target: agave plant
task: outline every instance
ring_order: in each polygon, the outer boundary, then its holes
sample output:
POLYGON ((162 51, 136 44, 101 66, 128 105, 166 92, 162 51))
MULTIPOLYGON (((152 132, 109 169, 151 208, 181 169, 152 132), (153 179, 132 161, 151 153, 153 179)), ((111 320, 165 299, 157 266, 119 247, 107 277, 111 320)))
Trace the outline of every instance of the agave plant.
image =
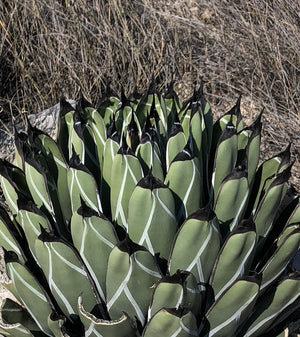
POLYGON ((211 109, 204 96, 202 85, 185 104, 181 104, 171 84, 165 95, 160 95, 153 81, 144 95, 134 94, 127 99, 123 92, 120 99, 108 88, 96 109, 82 96, 75 109, 63 99, 55 139, 30 125, 26 133, 15 132, 16 166, 4 161, 0 162, 0 181, 7 207, 0 210, 0 243, 3 248, 9 282, 3 284, 15 296, 16 302, 8 299, 2 304, 2 320, 0 331, 5 336, 23 337, 28 336, 163 337, 180 336, 263 336, 279 334, 289 319, 300 307, 300 273, 287 267, 300 245, 300 196, 286 197, 291 166, 289 148, 258 166, 260 152, 261 116, 250 126, 245 128, 240 111, 240 99, 232 109, 214 123, 211 109))

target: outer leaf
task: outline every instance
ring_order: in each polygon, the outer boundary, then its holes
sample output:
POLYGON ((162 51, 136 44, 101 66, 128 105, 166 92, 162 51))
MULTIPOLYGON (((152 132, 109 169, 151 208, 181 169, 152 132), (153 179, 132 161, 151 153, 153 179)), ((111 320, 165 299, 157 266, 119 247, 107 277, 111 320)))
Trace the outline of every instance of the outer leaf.
POLYGON ((175 236, 177 229, 177 224, 175 216, 175 205, 172 193, 162 182, 154 177, 153 177, 151 173, 139 181, 132 194, 128 206, 128 218, 127 222, 129 235, 132 240, 140 245, 144 245, 153 255, 158 255, 162 258, 167 259, 169 255, 173 238, 175 236))
POLYGON ((276 215, 276 211, 278 208, 286 192, 287 188, 287 181, 290 175, 290 167, 284 171, 285 172, 280 173, 272 183, 266 192, 259 204, 254 215, 254 220, 256 225, 256 229, 258 237, 258 249, 261 249, 266 237, 270 230, 276 215))
POLYGON ((260 336, 264 332, 265 332, 273 325, 279 324, 285 316, 281 315, 289 308, 297 308, 300 304, 299 300, 300 296, 299 287, 300 289, 300 280, 299 275, 294 275, 284 280, 278 285, 276 289, 270 292, 266 292, 259 300, 255 307, 253 313, 239 336, 250 337, 260 336))
POLYGON ((1 207, 0 209, 0 246, 4 248, 6 250, 15 252, 20 260, 24 262, 24 253, 20 243, 24 240, 20 235, 15 226, 12 222, 9 217, 6 213, 1 207))
POLYGON ((32 202, 19 199, 18 203, 19 211, 18 216, 18 220, 25 234, 31 252, 35 257, 35 242, 38 237, 41 233, 41 227, 46 230, 51 230, 53 229, 48 219, 42 211, 35 206, 32 202))
POLYGON ((98 213, 84 205, 79 208, 77 212, 73 214, 71 221, 71 231, 73 242, 91 275, 96 285, 98 291, 103 301, 105 301, 106 295, 106 274, 109 255, 114 247, 117 243, 117 237, 113 225, 101 214, 100 216, 98 213), (99 257, 101 257, 101 263, 99 263, 99 257))
POLYGON ((101 170, 103 166, 103 157, 104 147, 107 139, 104 119, 103 119, 98 111, 94 109, 93 108, 90 112, 90 117, 91 117, 87 122, 88 126, 90 127, 90 131, 96 145, 99 163, 100 165, 101 170))
MULTIPOLYGON (((11 279, 18 292, 18 298, 25 307, 32 317, 37 325, 46 335, 51 336, 51 331, 47 325, 47 321, 48 317, 54 309, 52 305, 50 305, 48 296, 45 291, 40 284, 31 273, 26 266, 19 261, 15 255, 14 258, 8 259, 6 256, 6 265, 9 278, 11 279)), ((12 255, 9 256, 13 257, 12 255)))
POLYGON ((1 310, 0 331, 2 334, 1 327, 6 327, 8 328, 5 335, 9 335, 9 330, 13 328, 13 326, 19 324, 25 328, 31 331, 40 331, 39 327, 37 326, 35 322, 27 311, 19 304, 8 298, 5 298, 2 302, 1 306, 1 310))
POLYGON ((68 167, 65 159, 60 149, 55 141, 50 137, 45 134, 39 134, 35 142, 39 142, 39 148, 43 151, 46 156, 47 163, 51 170, 51 173, 54 178, 56 185, 59 198, 60 205, 66 221, 69 222, 71 215, 71 206, 70 197, 68 191, 65 187, 67 183, 67 175, 68 167))
POLYGON ((109 257, 106 283, 107 293, 107 308, 112 319, 119 319, 125 311, 132 319, 136 316, 143 326, 144 325, 149 303, 152 295, 152 287, 161 277, 160 272, 154 260, 154 258, 145 248, 134 243, 127 238, 118 244, 112 251, 109 257))
POLYGON ((6 166, 4 161, 0 160, 0 181, 1 189, 5 198, 5 200, 11 211, 15 217, 18 212, 18 210, 17 201, 19 197, 19 190, 16 184, 9 176, 6 166))
POLYGON ((69 160, 73 156, 73 152, 74 152, 79 156, 80 160, 84 165, 85 161, 85 146, 84 142, 82 126, 82 122, 79 113, 78 108, 76 108, 75 111, 67 113, 64 117, 66 121, 66 123, 68 130, 68 150, 69 148, 68 158, 69 160))
MULTIPOLYGON (((78 297, 83 293, 87 304, 87 310, 91 311, 97 303, 96 299, 97 295, 93 282, 78 254, 70 245, 48 233, 44 232, 39 238, 41 239, 36 241, 36 253, 39 264, 42 266, 51 290, 58 304, 67 317, 72 314, 78 313, 77 306, 78 297)), ((100 298, 97 298, 99 304, 101 303, 100 298)))
POLYGON ((177 117, 180 107, 180 103, 177 95, 175 91, 174 90, 174 82, 172 81, 168 87, 166 92, 163 96, 163 102, 161 102, 161 106, 162 105, 164 104, 167 117, 167 130, 171 130, 171 128, 177 117))
POLYGON ((210 284, 214 293, 215 300, 217 300, 223 292, 239 278, 243 277, 247 274, 252 261, 253 253, 255 249, 256 241, 255 225, 252 219, 247 220, 243 220, 239 226, 232 232, 223 245, 218 255, 210 280, 210 284))
POLYGON ((256 276, 252 276, 237 281, 230 286, 219 298, 212 306, 206 314, 206 318, 207 322, 204 321, 204 329, 201 333, 201 336, 213 336, 217 337, 228 336, 234 336, 238 328, 248 316, 250 314, 258 294, 260 281, 256 276))
POLYGON ((22 325, 18 323, 11 325, 0 323, 0 332, 3 336, 22 337, 34 337, 34 335, 26 328, 22 325))
POLYGON ((255 176, 255 179, 253 189, 250 200, 254 201, 250 204, 253 215, 256 210, 264 194, 267 190, 276 177, 276 174, 281 163, 288 154, 286 151, 290 149, 284 151, 264 162, 262 164, 259 168, 255 176))
POLYGON ((180 228, 175 238, 168 263, 170 274, 175 273, 177 269, 189 271, 193 273, 198 281, 202 286, 202 290, 206 290, 203 285, 207 283, 216 257, 220 248, 220 237, 217 220, 214 213, 206 209, 201 209, 189 216, 180 228), (187 254, 183 254, 183 252, 188 252, 187 254))
POLYGON ((268 286, 278 278, 282 273, 292 258, 293 258, 300 246, 300 228, 297 228, 286 237, 283 241, 278 247, 270 258, 261 270, 262 275, 262 279, 261 290, 268 286))
POLYGON ((81 296, 79 298, 78 302, 79 310, 79 315, 82 322, 84 324, 86 336, 95 337, 103 336, 107 336, 130 337, 135 336, 136 330, 135 326, 135 322, 129 318, 129 316, 125 313, 118 319, 112 321, 100 319, 88 312, 84 309, 81 296))
POLYGON ((197 323, 195 316, 189 311, 180 309, 179 310, 166 308, 163 308, 158 312, 154 315, 147 325, 142 336, 145 337, 149 337, 162 336, 167 337, 176 336, 181 337, 198 336, 197 323))

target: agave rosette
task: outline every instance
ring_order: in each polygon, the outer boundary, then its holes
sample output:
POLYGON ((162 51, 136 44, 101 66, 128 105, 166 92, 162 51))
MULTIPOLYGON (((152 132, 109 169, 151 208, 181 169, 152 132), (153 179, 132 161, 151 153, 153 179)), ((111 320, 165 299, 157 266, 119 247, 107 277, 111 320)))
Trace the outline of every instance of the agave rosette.
POLYGON ((185 104, 181 104, 171 85, 163 96, 158 92, 153 82, 143 96, 133 95, 130 100, 122 94, 120 99, 108 89, 96 109, 82 96, 75 109, 62 98, 56 139, 29 125, 27 134, 15 132, 16 166, 1 160, 0 183, 9 211, 0 209, 0 243, 4 250, 6 268, 10 281, 3 285, 15 295, 16 302, 8 299, 2 304, 0 332, 5 336, 23 337, 28 336, 116 336, 121 337, 144 336, 259 336, 280 333, 286 321, 300 308, 300 278, 298 272, 286 269, 300 245, 300 210, 299 196, 295 195, 287 201, 286 195, 291 166, 289 148, 259 165, 261 126, 260 116, 251 126, 245 128, 240 111, 240 99, 232 109, 214 123, 211 109, 204 96, 202 85, 185 104))

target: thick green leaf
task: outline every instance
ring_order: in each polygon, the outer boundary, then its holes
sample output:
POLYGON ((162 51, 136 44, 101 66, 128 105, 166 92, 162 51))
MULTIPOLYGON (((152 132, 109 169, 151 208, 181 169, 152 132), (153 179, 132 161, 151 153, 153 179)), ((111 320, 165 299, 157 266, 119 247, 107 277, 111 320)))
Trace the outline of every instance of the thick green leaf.
MULTIPOLYGON (((18 333, 21 333, 21 329, 14 330, 17 327, 23 327, 25 331, 28 329, 28 334, 30 330, 35 336, 37 335, 41 337, 47 334, 42 333, 38 326, 25 308, 19 304, 9 298, 5 298, 2 302, 1 307, 0 329, 0 333, 1 333, 5 336, 14 336, 18 336, 18 333), (2 331, 2 327, 6 331, 4 332, 2 331), (14 333, 16 330, 16 335, 14 333)), ((31 336, 31 334, 28 335, 31 336)))
POLYGON ((213 267, 215 260, 220 248, 220 236, 217 219, 214 213, 208 209, 200 209, 188 217, 179 230, 174 240, 168 264, 170 274, 175 273, 177 269, 189 271, 193 273, 197 280, 197 282, 201 284, 201 289, 205 290, 204 285, 207 283, 213 267))
POLYGON ((67 177, 69 191, 71 199, 72 213, 76 212, 81 205, 81 200, 84 200, 85 203, 96 212, 102 211, 102 208, 97 184, 94 177, 90 172, 79 160, 78 156, 74 155, 70 161, 70 166, 67 177))
POLYGON ((37 138, 36 137, 36 142, 45 155, 49 167, 51 171, 51 174, 54 179, 56 186, 57 191, 60 205, 56 205, 56 208, 60 206, 63 213, 66 221, 69 222, 72 213, 71 209, 71 205, 69 193, 65 187, 67 183, 67 178, 68 166, 64 157, 61 150, 56 142, 50 137, 44 134, 39 134, 37 138))
POLYGON ((41 285, 37 280, 31 273, 28 268, 17 259, 17 257, 10 254, 11 258, 9 259, 6 258, 6 262, 7 272, 9 277, 12 281, 17 290, 18 298, 25 307, 41 331, 50 336, 51 336, 51 331, 47 325, 47 321, 48 317, 54 309, 47 294, 41 285))
POLYGON ((249 190, 248 183, 247 172, 244 167, 237 167, 224 179, 215 198, 214 211, 215 212, 220 224, 220 228, 221 232, 224 237, 226 236, 228 232, 234 230, 240 221, 243 217, 247 206, 247 202, 249 197, 249 190))
POLYGON ((255 222, 258 242, 258 253, 259 253, 266 239, 267 235, 271 229, 278 208, 287 190, 287 181, 290 175, 290 167, 284 171, 277 176, 268 189, 265 193, 258 206, 253 217, 255 222))
POLYGON ((216 259, 216 262, 210 278, 210 284, 213 291, 214 299, 217 300, 225 290, 239 278, 244 277, 248 272, 251 264, 256 243, 256 239, 255 226, 253 220, 249 219, 250 220, 243 220, 225 241, 216 259))
POLYGON ((148 314, 148 320, 152 317, 163 308, 174 308, 178 309, 183 307, 191 311, 195 316, 200 313, 201 305, 201 295, 200 290, 197 284, 197 281, 192 273, 184 271, 177 270, 177 272, 170 276, 166 276, 161 279, 155 287, 151 302, 149 307, 148 314))
POLYGON ((201 333, 201 336, 213 336, 217 337, 230 336, 234 336, 237 330, 251 312, 257 298, 260 281, 257 276, 251 276, 238 280, 231 285, 218 299, 211 307, 205 316, 205 320, 203 322, 204 329, 201 333))
POLYGON ((216 200, 218 193, 220 187, 223 181, 232 171, 236 164, 238 149, 237 137, 236 130, 232 123, 228 123, 225 130, 220 138, 219 142, 216 149, 213 169, 212 172, 212 184, 214 191, 214 200, 216 200))
POLYGON ((253 200, 250 204, 252 213, 254 214, 261 200, 269 187, 276 177, 276 174, 281 163, 288 154, 286 150, 263 162, 256 173, 252 192, 250 200, 253 200))
POLYGON ((117 136, 117 132, 114 127, 107 131, 109 131, 107 135, 107 139, 104 146, 103 157, 102 171, 101 192, 101 198, 103 209, 104 214, 111 218, 111 207, 110 203, 111 187, 111 176, 113 161, 120 147, 119 144, 119 140, 117 136))
POLYGON ((77 305, 78 297, 83 294, 88 311, 92 311, 95 305, 101 303, 101 301, 97 294, 95 286, 77 251, 64 241, 44 231, 36 242, 36 255, 39 263, 42 267, 53 295, 61 309, 67 317, 72 314, 78 313, 77 305))
POLYGON ((143 169, 144 176, 148 175, 150 168, 154 177, 159 178, 162 182, 164 179, 164 175, 161 161, 160 156, 160 152, 157 144, 154 140, 151 134, 151 130, 145 129, 143 132, 140 144, 137 147, 136 151, 136 155, 140 162, 143 169))
POLYGON ((267 292, 261 297, 259 299, 254 309, 255 309, 245 325, 245 327, 239 335, 239 337, 257 337, 268 330, 272 326, 279 324, 285 317, 281 314, 290 309, 295 310, 300 304, 299 297, 300 299, 300 280, 299 275, 294 275, 282 281, 274 290, 267 292))
POLYGON ((35 242, 38 237, 41 233, 41 227, 46 230, 53 230, 52 226, 48 219, 42 211, 35 206, 32 202, 18 199, 18 204, 19 209, 18 216, 18 221, 22 228, 25 234, 31 252, 35 257, 35 242))
POLYGON ((262 274, 262 278, 261 291, 268 286, 273 282, 281 275, 292 258, 293 258, 300 246, 300 228, 296 228, 296 229, 286 236, 286 237, 282 242, 277 248, 273 254, 265 264, 260 270, 262 274))
POLYGON ((163 308, 154 315, 148 323, 145 328, 144 332, 142 336, 145 337, 154 337, 158 336, 171 337, 173 336, 182 337, 198 336, 197 322, 196 318, 190 311, 183 309, 163 308))
POLYGON ((135 188, 130 198, 128 206, 128 220, 127 218, 128 231, 130 238, 135 242, 146 247, 153 255, 157 255, 161 258, 167 259, 169 255, 173 239, 177 231, 177 224, 175 216, 175 203, 172 193, 166 185, 156 178, 150 173, 145 178, 141 179, 135 188))
POLYGON ((114 247, 109 257, 106 282, 107 296, 107 309, 112 319, 119 319, 125 311, 132 319, 136 316, 143 326, 147 315, 148 308, 151 298, 154 284, 162 277, 153 257, 145 248, 134 243, 128 238, 126 238, 114 247))
POLYGON ((73 215, 71 221, 71 231, 73 242, 91 275, 96 285, 98 291, 103 301, 105 301, 106 295, 106 274, 109 255, 114 247, 117 243, 117 237, 113 225, 101 213, 101 215, 85 205, 83 205, 73 215), (99 263, 99 257, 101 257, 101 263, 99 263))
POLYGON ((118 152, 115 157, 113 161, 111 176, 111 207, 112 219, 117 222, 121 226, 127 228, 128 205, 131 196, 136 185, 141 179, 143 175, 142 169, 138 159, 135 157, 133 152, 128 148, 126 144, 123 144, 123 146, 118 152))
POLYGON ((20 234, 13 222, 10 219, 7 213, 1 208, 0 209, 0 246, 4 248, 6 250, 15 252, 20 260, 24 262, 24 252, 21 245, 22 241, 24 238, 20 236, 20 234))
POLYGON ((168 171, 171 164, 177 155, 183 151, 187 143, 187 140, 183 132, 182 126, 179 122, 175 122, 177 123, 174 123, 170 132, 166 147, 166 167, 167 171, 168 171))
POLYGON ((176 215, 179 225, 183 222, 185 218, 194 212, 200 207, 202 206, 203 197, 202 182, 202 178, 199 169, 199 163, 198 158, 193 157, 190 151, 186 148, 176 156, 171 165, 165 179, 165 183, 173 193, 175 201, 176 215))
POLYGON ((95 337, 103 336, 104 337, 108 336, 127 337, 131 337, 135 336, 136 331, 135 322, 131 319, 129 317, 126 313, 123 313, 121 317, 112 321, 100 319, 96 317, 90 313, 85 310, 82 302, 82 298, 80 296, 78 301, 79 311, 79 315, 82 322, 84 324, 86 336, 95 337))

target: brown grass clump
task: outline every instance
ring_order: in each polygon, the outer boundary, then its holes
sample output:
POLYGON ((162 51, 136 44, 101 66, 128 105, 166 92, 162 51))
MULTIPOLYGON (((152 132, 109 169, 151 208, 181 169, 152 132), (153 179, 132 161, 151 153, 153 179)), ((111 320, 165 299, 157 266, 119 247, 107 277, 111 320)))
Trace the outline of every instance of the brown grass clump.
POLYGON ((265 122, 264 135, 266 139, 265 150, 268 154, 281 151, 289 141, 293 142, 293 154, 296 161, 293 176, 293 183, 300 187, 299 151, 300 145, 299 109, 300 85, 299 77, 300 57, 300 2, 287 0, 252 0, 246 1, 214 0, 210 1, 198 0, 135 0, 82 0, 78 1, 64 0, 1 0, 0 5, 0 100, 2 120, 7 116, 16 113, 29 113, 38 112, 57 103, 62 93, 68 97, 76 99, 80 90, 94 103, 99 99, 107 81, 111 82, 114 89, 119 92, 123 86, 127 95, 136 84, 139 90, 147 88, 152 73, 158 77, 159 86, 164 87, 174 75, 178 94, 185 99, 202 76, 206 83, 207 98, 220 114, 242 93, 244 97, 243 112, 249 120, 253 119, 261 109, 265 106, 265 122))

